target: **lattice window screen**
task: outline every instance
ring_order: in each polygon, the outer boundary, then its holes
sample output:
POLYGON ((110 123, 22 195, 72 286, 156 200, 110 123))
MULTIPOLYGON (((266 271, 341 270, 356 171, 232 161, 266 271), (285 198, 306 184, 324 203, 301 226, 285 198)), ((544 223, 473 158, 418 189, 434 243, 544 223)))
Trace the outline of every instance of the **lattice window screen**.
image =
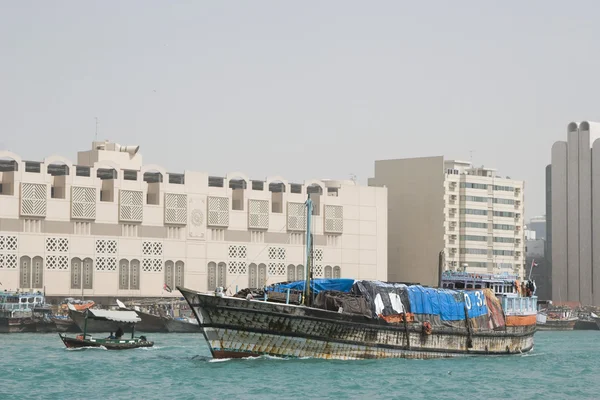
POLYGON ((285 260, 286 258, 286 249, 281 247, 269 247, 268 250, 268 256, 270 260, 285 260))
POLYGON ((10 236, 4 235, 6 236, 0 236, 0 251, 17 251, 18 249, 18 241, 17 236, 10 236))
POLYGON ((96 188, 86 187, 79 187, 73 186, 71 190, 71 217, 77 219, 96 219, 96 188))
POLYGON ((325 205, 325 228, 325 232, 332 233, 343 233, 343 206, 325 205))
POLYGON ((228 254, 229 258, 236 259, 245 259, 247 256, 247 246, 243 245, 230 245, 229 247, 228 254))
POLYGON ((69 267, 69 261, 68 256, 53 255, 50 255, 46 256, 46 267, 47 269, 56 270, 67 270, 69 267))
POLYGON ((47 185, 45 184, 21 183, 21 216, 46 217, 47 199, 47 185))
POLYGON ((323 277, 323 266, 319 264, 317 264, 313 266, 313 275, 316 277, 323 277))
POLYGON ((143 191, 120 190, 120 221, 137 222, 142 222, 143 216, 143 191))
POLYGON ((315 248, 317 249, 313 249, 313 262, 319 262, 323 261, 323 249, 315 248))
POLYGON ((46 240, 46 252, 50 252, 67 253, 69 250, 69 238, 47 237, 46 240))
POLYGON ((165 193, 165 223, 174 224, 187 224, 187 195, 183 194, 165 193))
POLYGON ((230 261, 228 264, 228 274, 245 275, 247 272, 247 263, 243 261, 230 261))
POLYGON ((291 231, 305 231, 306 227, 306 211, 304 203, 287 202, 287 229, 291 231))
POLYGON ((248 226, 249 228, 254 229, 268 229, 269 225, 269 200, 258 200, 250 199, 249 201, 248 226))
POLYGON ((268 274, 274 276, 284 276, 286 272, 286 268, 284 263, 269 263, 268 266, 268 274))
POLYGON ((229 224, 229 199, 226 197, 208 197, 208 219, 207 224, 210 226, 214 226, 227 227, 229 224))

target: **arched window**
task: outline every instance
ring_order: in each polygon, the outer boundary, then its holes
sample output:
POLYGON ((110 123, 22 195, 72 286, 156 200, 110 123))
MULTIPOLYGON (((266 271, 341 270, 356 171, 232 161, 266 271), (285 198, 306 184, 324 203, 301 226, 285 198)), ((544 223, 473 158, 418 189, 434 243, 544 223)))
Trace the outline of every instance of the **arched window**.
POLYGON ((266 285, 267 277, 267 267, 265 264, 261 263, 258 267, 258 287, 262 288, 266 285))
POLYGON ((333 269, 333 278, 341 278, 341 268, 339 266, 335 266, 333 269))
POLYGON ((119 289, 124 290, 128 290, 129 288, 129 261, 126 259, 121 259, 119 265, 119 289))
POLYGON ((173 261, 170 261, 170 260, 165 262, 164 281, 164 282, 169 288, 174 289, 174 265, 173 261))
POLYGON ((130 275, 129 288, 132 290, 139 290, 140 288, 140 264, 139 260, 135 259, 130 261, 130 275))
POLYGON ((84 290, 85 289, 93 289, 93 262, 91 258, 86 258, 83 262, 82 281, 84 290))
POLYGON ((257 265, 255 263, 251 263, 249 266, 249 288, 258 288, 258 286, 257 265))
POLYGON ((35 256, 32 261, 32 288, 42 289, 44 287, 43 280, 43 260, 40 256, 35 256))
POLYGON ((72 258, 71 263, 71 289, 81 289, 81 287, 82 263, 80 258, 72 258))
POLYGON ((207 277, 207 290, 210 291, 214 291, 216 288, 217 283, 216 275, 217 271, 216 264, 215 262, 209 262, 208 264, 207 277))
POLYGON ((20 288, 31 288, 31 258, 26 256, 22 256, 20 262, 20 288))
POLYGON ((287 280, 290 281, 295 281, 295 266, 293 265, 288 265, 288 273, 287 280))
POLYGON ((225 291, 226 287, 226 276, 227 268, 226 263, 222 262, 220 262, 217 267, 217 287, 222 287, 225 291))
POLYGON ((296 268, 296 279, 299 280, 305 280, 304 271, 304 266, 302 265, 298 265, 296 268))
POLYGON ((326 265, 324 271, 324 278, 327 279, 331 279, 332 277, 332 267, 328 265, 326 265))
POLYGON ((175 287, 183 287, 184 285, 184 262, 182 261, 178 261, 175 263, 174 280, 175 287))

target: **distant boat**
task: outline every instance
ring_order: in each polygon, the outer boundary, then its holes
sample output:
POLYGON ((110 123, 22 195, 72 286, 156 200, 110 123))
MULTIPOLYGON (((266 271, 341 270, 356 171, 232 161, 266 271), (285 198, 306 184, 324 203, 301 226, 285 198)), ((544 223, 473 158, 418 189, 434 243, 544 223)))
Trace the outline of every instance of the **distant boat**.
POLYGON ((0 333, 36 332, 36 322, 34 318, 34 311, 37 307, 41 307, 45 306, 45 300, 44 295, 40 292, 35 293, 17 292, 0 292, 0 333))
POLYGON ((550 330, 559 331, 564 331, 573 330, 579 318, 573 314, 573 310, 568 307, 549 307, 547 310, 540 311, 537 325, 537 329, 541 331, 546 331, 550 330), (545 317, 545 321, 540 320, 541 316, 545 317))
POLYGON ((134 310, 141 319, 141 321, 135 326, 138 331, 150 333, 164 333, 169 332, 166 326, 164 319, 160 316, 141 311, 138 306, 131 307, 127 307, 124 303, 117 299, 116 301, 118 306, 123 310, 134 310))
POLYGON ((200 327, 198 321, 194 318, 171 318, 163 317, 167 328, 170 333, 196 333, 200 332, 200 327))

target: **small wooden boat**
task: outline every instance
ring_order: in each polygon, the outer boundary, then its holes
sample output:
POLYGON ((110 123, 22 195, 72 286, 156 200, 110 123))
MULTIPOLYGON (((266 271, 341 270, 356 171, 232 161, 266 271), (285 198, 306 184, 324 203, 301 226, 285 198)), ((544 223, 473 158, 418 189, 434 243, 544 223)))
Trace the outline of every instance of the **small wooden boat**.
POLYGON ((81 334, 74 337, 70 337, 64 334, 58 333, 67 348, 101 347, 104 347, 109 350, 121 350, 142 347, 151 347, 155 344, 151 341, 148 341, 145 336, 129 338, 114 339, 104 338, 95 338, 88 334, 85 335, 81 334))
POLYGON ((109 350, 121 350, 142 347, 151 347, 155 344, 144 336, 135 337, 135 324, 141 321, 141 318, 133 311, 128 310, 124 311, 96 310, 90 309, 86 309, 84 322, 83 333, 75 336, 69 336, 65 334, 59 333, 59 336, 67 348, 103 347, 109 350), (131 337, 127 338, 117 335, 117 337, 110 336, 106 338, 95 338, 91 335, 87 333, 87 326, 88 320, 99 321, 110 321, 118 324, 122 335, 121 325, 131 327, 131 337))

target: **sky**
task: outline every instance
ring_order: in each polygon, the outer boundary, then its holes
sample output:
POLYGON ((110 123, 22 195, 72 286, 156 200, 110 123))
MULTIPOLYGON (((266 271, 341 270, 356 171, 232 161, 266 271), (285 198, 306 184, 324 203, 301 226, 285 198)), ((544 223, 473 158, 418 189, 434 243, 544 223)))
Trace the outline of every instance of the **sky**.
POLYGON ((498 169, 499 175, 524 180, 526 217, 545 214, 544 168, 550 161, 551 143, 565 139, 568 122, 584 120, 599 121, 600 65, 600 3, 591 1, 335 1, 313 2, 265 1, 33 1, 22 0, 0 3, 0 147, 33 161, 56 153, 76 161, 76 152, 89 149, 95 136, 98 117, 98 140, 109 139, 125 145, 139 145, 145 163, 162 165, 169 171, 197 170, 219 175, 241 170, 255 180, 279 174, 294 183, 313 178, 348 179, 354 174, 363 185, 373 173, 375 160, 440 155, 498 169))

